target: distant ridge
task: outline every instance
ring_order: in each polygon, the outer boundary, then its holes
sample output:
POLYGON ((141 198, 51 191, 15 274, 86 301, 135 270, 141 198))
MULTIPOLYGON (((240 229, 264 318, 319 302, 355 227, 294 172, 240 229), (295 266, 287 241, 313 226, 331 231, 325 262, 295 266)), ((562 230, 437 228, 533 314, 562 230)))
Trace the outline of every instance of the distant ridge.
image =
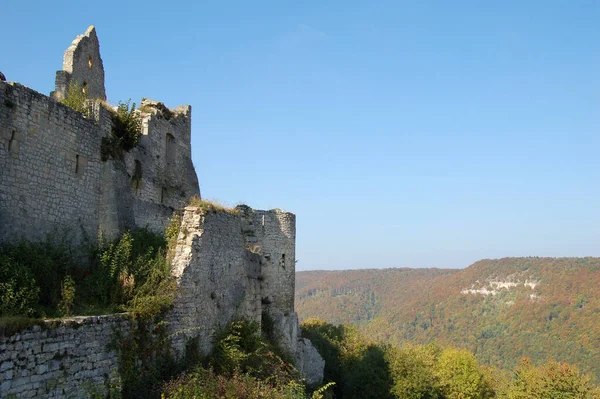
POLYGON ((403 342, 422 343, 435 342, 463 347, 474 352, 481 362, 504 368, 513 367, 519 357, 527 356, 536 361, 550 358, 578 365, 583 371, 591 372, 600 380, 600 258, 557 258, 526 257, 481 260, 464 269, 368 269, 337 271, 314 271, 298 272, 296 280, 296 309, 301 318, 318 317, 332 323, 354 323, 374 339, 402 344, 403 342))

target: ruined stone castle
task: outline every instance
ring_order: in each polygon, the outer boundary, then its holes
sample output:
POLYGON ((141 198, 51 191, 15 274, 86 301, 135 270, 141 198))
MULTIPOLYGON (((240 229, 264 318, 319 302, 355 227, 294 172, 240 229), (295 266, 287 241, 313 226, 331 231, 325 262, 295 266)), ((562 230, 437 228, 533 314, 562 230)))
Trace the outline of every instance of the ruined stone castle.
MULTIPOLYGON (((65 52, 62 71, 57 71, 55 90, 48 97, 16 82, 0 82, 0 244, 18 239, 41 240, 50 234, 67 232, 75 242, 94 242, 100 234, 112 238, 130 228, 144 227, 162 232, 175 212, 180 213, 182 222, 172 267, 182 290, 168 318, 174 348, 181 354, 188 338, 200 337, 200 350, 206 354, 212 347, 212 330, 242 316, 260 322, 265 311, 274 318, 276 334, 295 357, 297 366, 311 384, 322 379, 323 361, 308 340, 299 338, 298 318, 294 311, 295 251, 295 215, 280 210, 260 211, 242 205, 233 212, 213 212, 194 207, 185 207, 193 196, 200 196, 198 181, 191 159, 191 107, 187 105, 169 109, 160 102, 143 99, 139 111, 142 121, 142 134, 137 145, 117 159, 102 157, 102 138, 111 136, 112 124, 110 113, 100 101, 88 101, 89 111, 85 115, 59 102, 73 86, 83 91, 89 99, 106 100, 103 64, 95 28, 90 26, 84 34, 77 37, 65 52)), ((36 327, 10 337, 0 337, 0 398, 13 393, 19 397, 81 397, 87 381, 101 386, 117 365, 116 354, 105 350, 114 329, 123 328, 123 318, 114 315, 69 319, 47 330, 36 327)))
POLYGON ((180 209, 193 196, 200 194, 197 178, 191 159, 191 106, 181 106, 171 111, 157 101, 142 100, 143 131, 138 145, 120 160, 101 161, 101 138, 111 136, 112 123, 109 111, 98 102, 90 103, 91 117, 87 117, 55 100, 63 97, 70 84, 86 92, 88 98, 105 100, 104 74, 98 39, 94 28, 90 27, 84 34, 77 37, 64 54, 63 69, 56 74, 56 90, 48 97, 17 83, 0 82, 0 242, 18 238, 41 239, 48 234, 67 230, 79 241, 86 239, 95 240, 100 232, 111 238, 128 227, 147 227, 158 231, 162 230, 175 209, 180 209))

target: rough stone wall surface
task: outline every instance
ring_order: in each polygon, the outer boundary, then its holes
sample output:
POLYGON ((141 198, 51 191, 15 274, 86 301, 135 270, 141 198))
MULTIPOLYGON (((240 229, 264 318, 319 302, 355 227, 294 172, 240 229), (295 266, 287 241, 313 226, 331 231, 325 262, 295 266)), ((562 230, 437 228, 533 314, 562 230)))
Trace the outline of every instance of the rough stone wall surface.
POLYGON ((295 265, 295 253, 296 219, 294 214, 276 209, 267 211, 255 210, 245 206, 238 207, 244 221, 244 232, 249 248, 256 247, 261 255, 262 265, 262 275, 261 290, 264 301, 268 308, 288 313, 294 311, 295 265))
POLYGON ((141 108, 144 112, 142 135, 138 145, 126 157, 127 168, 132 176, 138 178, 133 184, 137 199, 150 203, 160 204, 175 209, 181 209, 191 197, 200 195, 197 177, 191 158, 191 106, 182 106, 172 111, 168 109, 161 103, 143 98, 141 108), (139 176, 136 176, 136 160, 138 167, 139 176))
POLYGON ((42 239, 57 229, 68 230, 78 238, 84 235, 95 238, 98 230, 98 204, 100 197, 100 182, 101 166, 100 153, 101 137, 111 130, 108 111, 101 109, 97 112, 98 120, 86 120, 82 114, 20 84, 0 82, 0 242, 24 237, 30 240, 42 239))
POLYGON ((180 295, 169 317, 170 325, 176 337, 175 347, 181 350, 185 342, 185 338, 199 336, 201 352, 206 354, 212 349, 212 334, 215 327, 223 327, 232 320, 243 317, 260 322, 261 315, 260 274, 260 257, 245 249, 241 219, 236 215, 223 212, 204 212, 200 208, 188 207, 184 212, 176 250, 173 261, 173 272, 178 279, 180 288, 180 295))
POLYGON ((284 348, 294 357, 296 364, 310 384, 318 384, 323 378, 324 362, 309 341, 301 338, 297 315, 293 310, 293 299, 294 275, 288 276, 287 264, 281 264, 274 274, 268 254, 275 255, 279 260, 283 254, 294 256, 295 236, 295 215, 278 210, 270 211, 255 211, 246 206, 236 207, 237 214, 208 211, 193 207, 186 208, 182 218, 182 223, 173 260, 173 272, 178 278, 181 293, 169 318, 172 336, 177 337, 174 343, 179 352, 183 351, 187 339, 199 336, 202 354, 208 354, 212 347, 212 334, 214 327, 224 327, 227 323, 242 317, 261 322, 264 311, 271 315, 275 334, 284 348), (271 280, 265 285, 266 273, 271 280), (286 290, 282 296, 276 289, 286 290), (276 302, 270 302, 267 298, 275 298, 276 302), (267 251, 260 245, 266 245, 267 251))
POLYGON ((48 321, 45 326, 35 326, 17 334, 7 337, 0 336, 0 397, 5 398, 12 394, 19 398, 80 398, 89 397, 90 390, 97 386, 102 387, 106 378, 110 378, 117 368, 117 357, 115 353, 107 350, 115 328, 126 332, 130 322, 121 315, 81 317, 56 321, 48 321))
POLYGON ((69 47, 64 54, 62 71, 57 71, 56 82, 56 86, 53 96, 58 99, 64 98, 70 84, 76 84, 81 90, 85 91, 88 98, 106 100, 105 83, 105 77, 103 63, 100 54, 100 44, 94 26, 90 26, 83 35, 78 35, 69 47))
POLYGON ((107 160, 103 166, 101 179, 102 197, 100 208, 100 218, 101 230, 109 237, 113 238, 126 228, 145 227, 157 232, 162 232, 175 212, 181 209, 195 196, 200 196, 198 181, 191 158, 191 107, 187 106, 181 107, 174 111, 170 111, 160 103, 144 99, 141 105, 144 110, 142 135, 137 146, 125 154, 122 160, 107 160))

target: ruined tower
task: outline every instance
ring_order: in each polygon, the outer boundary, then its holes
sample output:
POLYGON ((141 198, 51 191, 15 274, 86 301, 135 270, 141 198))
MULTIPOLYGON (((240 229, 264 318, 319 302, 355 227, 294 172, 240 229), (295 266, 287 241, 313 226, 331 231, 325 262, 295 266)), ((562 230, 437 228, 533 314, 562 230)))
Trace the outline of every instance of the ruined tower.
POLYGON ((83 35, 78 35, 65 52, 63 60, 63 70, 56 71, 56 76, 55 91, 50 94, 55 98, 60 99, 64 98, 70 85, 75 85, 84 92, 89 99, 95 99, 106 100, 105 83, 103 64, 100 54, 100 46, 96 31, 94 26, 90 26, 83 35))

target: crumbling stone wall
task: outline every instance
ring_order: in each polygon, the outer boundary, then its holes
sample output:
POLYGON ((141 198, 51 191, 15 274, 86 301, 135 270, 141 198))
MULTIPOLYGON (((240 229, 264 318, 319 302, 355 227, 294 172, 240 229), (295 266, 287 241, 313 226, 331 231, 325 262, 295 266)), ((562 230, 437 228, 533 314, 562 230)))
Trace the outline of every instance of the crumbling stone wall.
MULTIPOLYGON (((270 230, 271 242, 285 242, 291 246, 280 249, 270 246, 272 253, 293 253, 294 242, 290 241, 293 215, 282 211, 256 211, 244 206, 244 212, 207 211, 197 207, 187 207, 182 214, 181 227, 172 261, 173 271, 178 280, 179 292, 173 308, 167 316, 170 332, 169 336, 176 355, 182 356, 189 338, 199 337, 200 351, 206 355, 211 351, 213 344, 212 336, 215 329, 225 327, 229 322, 242 318, 262 322, 263 312, 269 312, 273 318, 276 336, 293 357, 298 368, 309 384, 319 384, 323 376, 324 361, 308 340, 300 338, 297 314, 290 308, 274 308, 272 303, 266 303, 264 289, 272 290, 273 285, 263 286, 264 274, 269 272, 260 247, 248 247, 248 215, 259 215, 257 228, 262 229, 262 216, 265 215, 265 232, 270 230), (288 227, 278 232, 266 226, 269 215, 275 220, 288 220, 288 227)), ((107 377, 115 374, 118 366, 116 355, 107 348, 115 329, 127 333, 130 327, 126 319, 116 315, 110 316, 68 319, 55 325, 48 321, 45 330, 37 327, 9 337, 0 338, 0 398, 12 393, 28 397, 81 397, 90 383, 101 387, 107 377)), ((289 281, 281 286, 290 287, 289 281)))
POLYGON ((93 242, 101 231, 107 238, 114 238, 126 229, 144 226, 161 233, 172 215, 193 197, 201 195, 191 156, 191 106, 181 106, 171 111, 161 103, 149 100, 142 100, 143 133, 137 146, 120 159, 101 160, 101 138, 110 136, 112 125, 110 112, 97 102, 92 105, 91 118, 55 101, 64 95, 68 83, 85 83, 88 98, 106 98, 104 86, 104 73, 96 31, 92 25, 84 34, 77 37, 65 53, 63 69, 57 74, 57 83, 63 76, 66 86, 58 83, 53 99, 18 84, 0 82, 0 243, 17 239, 42 240, 48 233, 68 231, 75 244, 87 238, 93 242))
POLYGON ((103 232, 109 237, 114 237, 125 228, 146 227, 154 231, 162 232, 175 212, 181 209, 195 196, 201 197, 197 178, 191 158, 191 106, 182 106, 170 111, 161 103, 143 98, 141 105, 142 115, 142 133, 138 145, 129 152, 125 153, 122 160, 108 160, 103 167, 101 180, 102 192, 100 219, 103 232))
POLYGON ((37 240, 56 230, 68 230, 76 237, 90 236, 96 238, 99 224, 98 205, 101 188, 100 183, 101 166, 100 153, 101 137, 110 131, 110 119, 107 111, 99 107, 96 119, 87 119, 80 113, 20 84, 0 82, 0 242, 22 238, 37 240))
POLYGON ((256 249, 261 256, 262 272, 261 292, 263 296, 263 301, 268 309, 281 311, 286 313, 294 311, 295 280, 295 253, 296 219, 294 214, 277 209, 268 211, 254 210, 245 206, 238 207, 242 217, 244 234, 248 247, 256 249))
POLYGON ((169 317, 176 348, 182 351, 187 338, 200 337, 200 346, 203 353, 208 354, 212 347, 212 333, 214 328, 223 327, 231 321, 242 317, 261 322, 264 313, 269 313, 274 323, 274 332, 283 346, 293 357, 309 384, 316 384, 322 381, 324 362, 309 340, 300 339, 298 317, 293 308, 294 289, 295 215, 280 210, 256 211, 246 206, 239 206, 234 212, 208 211, 195 207, 185 208, 173 262, 173 273, 179 278, 180 294, 169 317), (273 265, 272 258, 282 261, 273 265), (292 261, 285 262, 289 255, 292 261))
POLYGON ((63 64, 63 70, 57 71, 56 78, 55 91, 51 94, 57 99, 65 98, 69 85, 76 85, 80 90, 84 91, 89 99, 97 99, 106 100, 105 83, 105 77, 102 59, 100 55, 100 46, 96 31, 94 26, 90 26, 83 35, 78 35, 64 53, 63 64))
POLYGON ((212 348, 212 335, 214 328, 221 328, 234 319, 245 318, 261 322, 260 257, 246 249, 242 231, 242 220, 236 215, 224 212, 203 211, 196 207, 188 207, 183 214, 181 228, 173 261, 173 273, 179 280, 180 294, 169 317, 173 334, 178 333, 175 346, 182 350, 186 338, 200 336, 200 349, 206 356, 212 348))
POLYGON ((57 321, 48 321, 42 326, 37 325, 22 332, 6 337, 0 336, 0 397, 5 398, 12 394, 19 398, 80 398, 89 397, 92 389, 101 389, 106 379, 115 376, 118 365, 117 354, 107 349, 116 329, 127 333, 130 321, 122 315, 79 317, 57 321))

